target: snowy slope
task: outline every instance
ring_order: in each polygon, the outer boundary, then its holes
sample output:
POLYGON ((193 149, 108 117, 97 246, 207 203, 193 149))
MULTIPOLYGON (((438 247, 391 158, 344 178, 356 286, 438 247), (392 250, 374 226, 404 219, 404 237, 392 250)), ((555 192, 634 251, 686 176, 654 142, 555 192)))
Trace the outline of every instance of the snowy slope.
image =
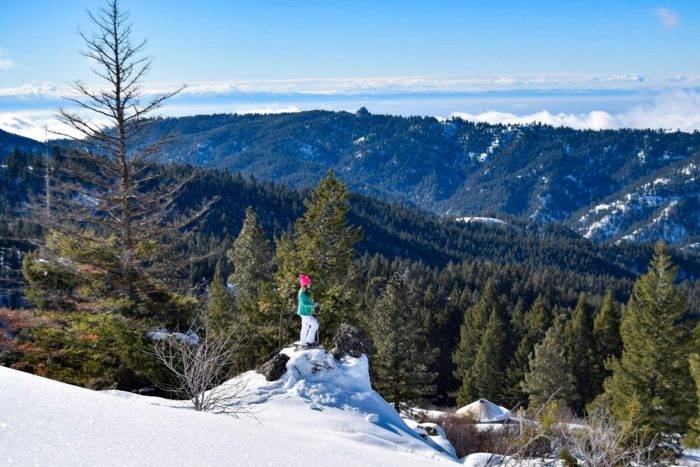
POLYGON ((693 161, 683 165, 667 174, 668 176, 656 178, 640 185, 631 191, 617 194, 605 202, 597 205, 583 213, 575 224, 575 229, 585 237, 597 240, 604 240, 642 242, 654 242, 662 239, 669 243, 681 245, 692 240, 700 229, 700 219, 697 208, 700 197, 700 166, 695 162, 696 157, 693 161))
POLYGON ((338 364, 324 350, 290 353, 289 371, 278 381, 269 383, 261 376, 251 372, 240 376, 248 380, 249 395, 244 405, 255 414, 237 419, 229 415, 200 413, 190 410, 187 403, 116 392, 100 393, 0 367, 0 465, 279 465, 332 466, 379 465, 384 466, 450 464, 454 462, 434 443, 427 445, 369 385, 366 358, 347 359, 338 364))

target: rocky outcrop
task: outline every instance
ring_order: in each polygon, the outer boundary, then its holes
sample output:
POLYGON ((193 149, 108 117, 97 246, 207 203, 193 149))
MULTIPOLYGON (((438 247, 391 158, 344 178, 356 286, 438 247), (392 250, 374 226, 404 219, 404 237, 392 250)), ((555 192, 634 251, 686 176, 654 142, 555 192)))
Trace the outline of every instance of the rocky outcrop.
POLYGON ((336 359, 340 359, 346 356, 357 358, 364 354, 369 357, 372 352, 372 346, 371 342, 363 330, 355 326, 346 323, 342 323, 333 339, 334 347, 331 352, 336 359))
POLYGON ((264 376, 267 381, 277 381, 286 371, 286 365, 290 358, 288 355, 280 353, 258 367, 256 371, 264 376))

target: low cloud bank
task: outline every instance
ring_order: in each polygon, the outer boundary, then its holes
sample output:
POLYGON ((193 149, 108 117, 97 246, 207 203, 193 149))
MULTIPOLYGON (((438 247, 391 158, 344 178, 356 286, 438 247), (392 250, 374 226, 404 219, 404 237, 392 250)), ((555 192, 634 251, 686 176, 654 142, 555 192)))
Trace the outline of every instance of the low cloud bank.
POLYGON ((480 121, 489 123, 518 124, 540 123, 555 126, 563 126, 579 129, 589 129, 600 130, 605 129, 638 128, 643 129, 648 128, 670 130, 691 131, 700 130, 700 94, 693 92, 675 91, 670 93, 658 96, 651 105, 638 105, 619 113, 611 113, 599 110, 595 110, 584 113, 552 113, 546 110, 526 115, 495 111, 489 111, 475 114, 460 112, 454 112, 450 116, 475 121, 480 121))
MULTIPOLYGON (((201 102, 194 100, 167 105, 162 111, 162 116, 177 116, 218 113, 270 113, 293 112, 310 109, 342 110, 355 111, 363 104, 372 110, 380 104, 395 109, 386 113, 434 115, 440 113, 448 116, 489 123, 518 124, 540 123, 555 126, 563 126, 579 129, 592 129, 596 130, 628 128, 648 128, 669 130, 694 131, 700 130, 700 92, 675 90, 661 94, 644 104, 631 104, 628 109, 618 112, 596 110, 580 113, 554 112, 547 110, 524 114, 519 114, 497 110, 489 110, 482 112, 439 112, 429 104, 416 113, 415 101, 404 96, 398 101, 383 96, 381 100, 368 99, 361 101, 330 101, 317 100, 293 102, 253 102, 246 104, 233 104, 215 101, 201 102)), ((56 119, 55 110, 51 109, 35 110, 11 110, 0 114, 0 129, 43 141, 46 137, 45 125, 48 127, 50 139, 59 137, 55 133, 71 133, 69 129, 56 119)), ((458 107, 459 103, 455 102, 453 107, 448 94, 440 104, 443 108, 458 107)), ((487 108, 491 105, 487 101, 482 105, 487 108)), ((591 102, 591 107, 598 107, 591 102)), ((97 125, 103 122, 94 121, 97 125)))
MULTIPOLYGON (((56 110, 41 110, 37 111, 21 111, 0 113, 0 129, 40 141, 63 138, 67 135, 75 137, 82 136, 77 132, 57 119, 56 110)), ((162 117, 192 115, 206 113, 218 113, 263 114, 293 112, 298 112, 299 108, 293 105, 279 105, 271 104, 258 106, 254 105, 216 107, 204 107, 193 105, 165 107, 161 113, 162 117)), ((84 112, 80 112, 82 116, 95 125, 102 126, 109 124, 108 120, 92 118, 90 114, 84 112)))

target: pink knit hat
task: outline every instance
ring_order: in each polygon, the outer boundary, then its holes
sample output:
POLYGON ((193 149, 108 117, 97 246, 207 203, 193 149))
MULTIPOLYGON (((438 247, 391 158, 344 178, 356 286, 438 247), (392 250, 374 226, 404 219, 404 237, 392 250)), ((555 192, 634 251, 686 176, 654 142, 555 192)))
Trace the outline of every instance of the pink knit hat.
POLYGON ((299 275, 299 281, 301 286, 303 287, 307 286, 311 284, 311 279, 307 276, 303 274, 299 275))

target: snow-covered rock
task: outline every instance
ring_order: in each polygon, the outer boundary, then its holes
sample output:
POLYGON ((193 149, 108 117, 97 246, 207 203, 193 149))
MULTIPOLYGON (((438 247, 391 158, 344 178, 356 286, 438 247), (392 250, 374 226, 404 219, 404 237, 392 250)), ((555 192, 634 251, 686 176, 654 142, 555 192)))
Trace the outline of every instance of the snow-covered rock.
POLYGON ((408 426, 410 427, 425 439, 429 439, 441 447, 444 451, 449 453, 456 458, 456 451, 448 439, 442 427, 435 423, 426 422, 422 423, 415 422, 414 420, 408 419, 404 419, 408 426))

